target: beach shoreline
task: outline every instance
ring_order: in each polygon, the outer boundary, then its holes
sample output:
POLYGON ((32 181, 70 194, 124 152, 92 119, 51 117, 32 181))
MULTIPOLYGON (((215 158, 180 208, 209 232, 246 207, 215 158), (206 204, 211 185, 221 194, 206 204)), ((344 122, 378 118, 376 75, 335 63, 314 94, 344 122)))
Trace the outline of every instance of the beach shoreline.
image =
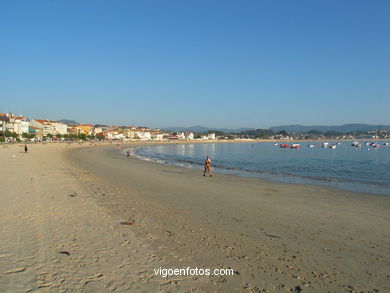
MULTIPOLYGON (((215 164, 215 156, 214 159, 213 169, 219 174, 225 174, 237 177, 256 178, 272 182, 281 183, 304 185, 320 186, 336 190, 347 191, 359 193, 364 193, 373 195, 390 196, 390 191, 383 183, 360 181, 355 179, 320 176, 310 176, 307 174, 297 174, 286 172, 257 169, 246 169, 228 164, 220 165, 221 162, 215 164)), ((122 153, 124 156, 129 150, 132 157, 141 160, 158 164, 169 164, 180 168, 191 169, 203 167, 203 160, 198 158, 198 160, 190 159, 184 154, 182 158, 153 152, 139 153, 139 149, 152 146, 166 146, 167 144, 125 144, 121 145, 122 153)), ((188 143, 168 144, 177 146, 192 144, 188 143)), ((253 142, 242 141, 238 143, 247 143, 254 147, 253 142)))
POLYGON ((9 291, 47 289, 53 291, 139 291, 256 292, 386 292, 389 288, 389 216, 390 200, 386 197, 341 191, 317 186, 276 183, 254 178, 242 178, 219 174, 211 178, 202 176, 202 170, 190 170, 164 165, 159 165, 125 157, 115 149, 115 144, 97 147, 85 145, 48 144, 44 145, 32 145, 28 154, 24 154, 21 147, 14 145, 0 151, 0 157, 7 167, 8 173, 0 181, 6 191, 1 204, 2 223, 0 270, 0 286, 9 291), (165 278, 154 273, 155 268, 232 268, 234 276, 174 276, 165 278))
MULTIPOLYGON (((201 177, 202 170, 187 170, 176 167, 145 162, 126 158, 112 149, 107 148, 87 154, 81 150, 67 155, 73 162, 78 155, 80 167, 94 173, 99 178, 104 178, 124 193, 121 199, 115 198, 125 205, 129 198, 144 207, 138 210, 139 215, 149 215, 148 220, 151 224, 139 231, 140 235, 148 235, 157 243, 154 247, 170 247, 172 240, 176 245, 173 250, 182 261, 178 262, 174 259, 166 260, 169 264, 206 266, 215 265, 234 268, 238 274, 234 277, 228 277, 213 281, 219 289, 226 290, 230 288, 241 289, 247 285, 251 288, 266 288, 271 291, 293 288, 297 286, 316 292, 348 290, 348 286, 370 290, 381 288, 387 288, 384 262, 387 252, 378 247, 386 247, 389 218, 386 214, 390 201, 386 197, 342 191, 324 187, 277 183, 251 178, 241 178, 223 174, 212 178, 201 177), (377 287, 369 289, 365 281, 373 279, 364 273, 363 262, 372 262, 371 257, 362 259, 361 254, 369 253, 362 243, 374 243, 380 260, 383 284, 379 281, 375 282, 377 287), (373 234, 359 244, 358 235, 373 234), (180 240, 168 238, 165 234, 181 235, 180 240), (321 274, 329 276, 321 279, 320 274, 315 272, 327 270, 321 274), (304 253, 311 250, 317 251, 309 255, 304 253), (351 262, 356 266, 351 273, 351 262), (111 162, 102 160, 109 157, 111 162), (367 215, 366 220, 362 219, 362 215, 367 215), (355 246, 352 252, 346 251, 355 246), (376 217, 383 215, 381 221, 376 217), (203 248, 210 251, 202 253, 203 248), (329 272, 329 266, 334 268, 329 272), (344 259, 346 264, 339 260, 344 259)), ((163 259, 168 253, 163 251, 160 255, 163 259)))

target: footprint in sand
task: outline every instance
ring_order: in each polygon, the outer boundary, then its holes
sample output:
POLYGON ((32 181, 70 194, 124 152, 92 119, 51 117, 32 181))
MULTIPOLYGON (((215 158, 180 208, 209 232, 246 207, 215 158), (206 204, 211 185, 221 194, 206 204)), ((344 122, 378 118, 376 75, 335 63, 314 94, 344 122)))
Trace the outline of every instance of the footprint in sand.
POLYGON ((13 269, 3 272, 5 273, 3 274, 10 274, 22 272, 26 270, 26 268, 22 267, 18 267, 13 269))

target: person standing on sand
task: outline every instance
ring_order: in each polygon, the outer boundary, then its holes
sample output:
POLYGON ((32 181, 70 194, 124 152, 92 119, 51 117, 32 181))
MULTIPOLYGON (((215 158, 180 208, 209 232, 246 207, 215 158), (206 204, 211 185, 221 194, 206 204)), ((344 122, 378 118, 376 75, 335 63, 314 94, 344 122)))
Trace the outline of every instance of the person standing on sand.
POLYGON ((130 156, 130 150, 128 150, 127 153, 127 158, 131 157, 130 156))
POLYGON ((205 176, 206 172, 207 171, 211 178, 213 176, 211 172, 211 159, 207 156, 205 161, 204 172, 203 176, 205 176))
POLYGON ((25 154, 26 153, 28 152, 28 148, 26 144, 24 147, 25 154))

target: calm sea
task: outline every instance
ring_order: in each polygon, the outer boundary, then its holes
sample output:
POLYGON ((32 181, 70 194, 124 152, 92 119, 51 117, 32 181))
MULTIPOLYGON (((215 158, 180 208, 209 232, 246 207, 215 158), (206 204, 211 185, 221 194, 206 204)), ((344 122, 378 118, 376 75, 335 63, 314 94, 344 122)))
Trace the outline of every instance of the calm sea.
MULTIPOLYGON (((352 146, 352 142, 339 142, 336 148, 322 147, 322 143, 316 142, 300 142, 300 149, 284 149, 271 143, 232 143, 210 144, 163 145, 142 147, 132 150, 135 156, 142 159, 164 164, 171 164, 188 168, 197 169, 202 173, 202 166, 206 156, 211 156, 214 173, 224 173, 247 177, 258 177, 270 180, 292 183, 318 184, 346 190, 385 195, 390 195, 390 146, 386 146, 384 141, 376 142, 381 146, 376 148, 362 142, 362 146, 359 148, 352 146), (309 143, 315 147, 308 147, 309 143)), ((337 142, 328 142, 333 145, 337 142)))

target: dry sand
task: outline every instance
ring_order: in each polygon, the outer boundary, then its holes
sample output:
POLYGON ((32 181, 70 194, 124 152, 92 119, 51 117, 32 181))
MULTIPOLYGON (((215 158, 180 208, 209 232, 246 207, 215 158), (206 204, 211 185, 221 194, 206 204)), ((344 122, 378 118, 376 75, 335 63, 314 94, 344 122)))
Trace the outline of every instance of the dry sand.
POLYGON ((51 145, 31 145, 29 154, 24 154, 22 147, 14 145, 0 151, 0 159, 2 163, 0 215, 0 292, 159 292, 390 292, 390 198, 335 190, 316 186, 284 184, 218 174, 211 178, 202 176, 202 170, 189 170, 124 158, 112 147, 82 147, 55 144, 51 145), (233 268, 234 276, 178 276, 166 278, 155 275, 154 268, 233 268), (121 225, 120 222, 129 222, 133 225, 121 225))

